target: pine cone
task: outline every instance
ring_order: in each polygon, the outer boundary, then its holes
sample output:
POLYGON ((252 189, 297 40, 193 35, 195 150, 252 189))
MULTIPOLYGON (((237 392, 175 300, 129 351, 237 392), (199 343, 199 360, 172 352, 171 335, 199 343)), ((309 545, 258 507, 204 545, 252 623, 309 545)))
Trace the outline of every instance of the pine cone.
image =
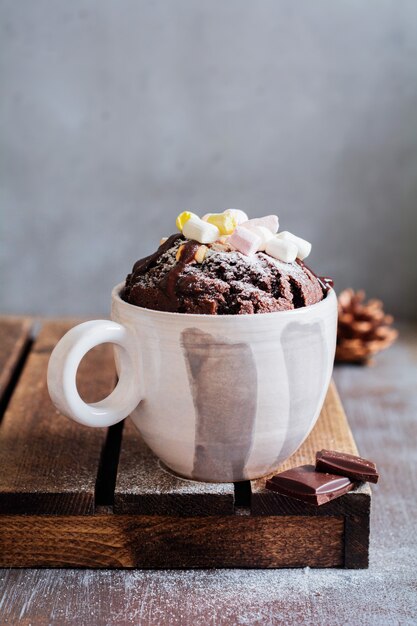
POLYGON ((394 342, 398 335, 397 331, 391 327, 393 317, 384 313, 382 301, 374 299, 365 302, 365 291, 356 292, 352 289, 346 289, 339 294, 338 301, 338 327, 336 357, 336 361, 341 362, 359 363, 363 364, 368 362, 378 352, 389 347, 394 342))

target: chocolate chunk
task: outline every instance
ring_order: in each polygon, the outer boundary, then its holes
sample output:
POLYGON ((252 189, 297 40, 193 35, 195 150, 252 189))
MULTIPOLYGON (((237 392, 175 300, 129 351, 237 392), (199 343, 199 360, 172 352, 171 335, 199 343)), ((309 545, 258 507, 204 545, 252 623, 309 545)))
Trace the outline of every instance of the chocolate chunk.
POLYGON ((316 469, 321 472, 330 472, 341 475, 346 476, 355 480, 378 483, 379 475, 375 463, 357 456, 341 452, 326 450, 322 450, 316 453, 316 469))
POLYGON ((317 472, 313 465, 304 465, 283 472, 274 476, 266 481, 266 488, 283 495, 307 502, 318 506, 326 503, 346 493, 352 489, 354 485, 349 478, 327 473, 317 472))

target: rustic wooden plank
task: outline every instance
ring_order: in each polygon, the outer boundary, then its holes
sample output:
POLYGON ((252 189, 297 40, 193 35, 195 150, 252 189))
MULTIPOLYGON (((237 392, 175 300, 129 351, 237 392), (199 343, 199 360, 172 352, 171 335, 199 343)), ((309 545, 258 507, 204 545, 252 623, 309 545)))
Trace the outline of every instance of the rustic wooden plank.
MULTIPOLYGON (((74 323, 54 321, 45 323, 31 351, 0 427, 0 509, 1 513, 48 514, 82 514, 94 512, 94 489, 101 450, 107 430, 82 427, 61 415, 52 404, 46 387, 46 373, 50 352, 58 340, 74 323)), ((104 345, 90 352, 80 366, 79 387, 81 395, 88 401, 98 400, 108 394, 114 385, 115 375, 111 347, 104 345)))
POLYGON ((322 519, 331 516, 341 516, 345 521, 345 532, 344 536, 345 550, 344 568, 368 568, 369 560, 370 518, 371 492, 368 484, 361 484, 357 489, 337 499, 319 507, 277 494, 273 492, 271 496, 268 494, 255 501, 253 507, 253 515, 270 515, 269 511, 273 511, 278 518, 294 515, 302 517, 317 517, 322 519))
MULTIPOLYGON (((320 416, 310 435, 296 453, 283 463, 276 473, 304 464, 315 464, 315 455, 317 451, 323 448, 339 450, 356 455, 358 452, 341 403, 334 382, 332 381, 320 416)), ((266 477, 251 482, 252 497, 251 502, 251 513, 258 515, 300 514, 305 509, 307 515, 313 514, 315 510, 322 512, 331 511, 333 506, 339 506, 340 501, 347 502, 349 494, 337 500, 317 508, 311 505, 301 504, 297 501, 277 494, 265 488, 266 477)))
MULTIPOLYGON (((344 566, 351 568, 364 568, 368 567, 370 523, 371 488, 366 484, 361 484, 358 488, 339 498, 319 507, 277 494, 265 488, 265 478, 251 482, 251 511, 253 515, 287 515, 316 516, 320 517, 342 515, 345 519, 345 557, 344 566)), ((299 450, 279 468, 277 472, 304 464, 315 464, 315 453, 322 448, 333 449, 353 454, 359 454, 335 385, 332 381, 319 419, 312 432, 299 450)))
POLYGON ((0 402, 11 382, 16 369, 21 361, 30 340, 31 329, 33 324, 31 319, 27 318, 1 317, 0 320, 0 402))
POLYGON ((234 487, 232 483, 218 484, 211 484, 182 479, 163 467, 160 462, 143 441, 130 419, 125 421, 114 499, 114 512, 118 514, 169 515, 187 516, 200 515, 219 515, 234 514, 234 487))
POLYGON ((344 522, 342 517, 312 518, 289 517, 284 518, 272 517, 207 516, 184 518, 169 516, 92 515, 88 516, 2 516, 0 528, 0 567, 16 567, 165 568, 247 567, 256 568, 301 567, 340 567, 343 563, 343 544, 344 522))

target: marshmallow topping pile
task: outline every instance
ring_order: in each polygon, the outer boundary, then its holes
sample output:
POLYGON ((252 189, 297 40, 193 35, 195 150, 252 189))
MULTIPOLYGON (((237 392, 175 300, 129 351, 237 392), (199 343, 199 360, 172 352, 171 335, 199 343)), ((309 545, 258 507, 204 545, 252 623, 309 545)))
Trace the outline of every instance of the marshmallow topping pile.
POLYGON ((287 231, 279 232, 279 220, 277 215, 270 215, 260 218, 249 219, 244 211, 237 209, 227 209, 221 213, 208 213, 201 218, 192 212, 184 211, 176 218, 176 226, 185 238, 196 241, 202 244, 211 244, 216 243, 227 244, 237 251, 249 257, 259 251, 264 252, 274 258, 287 263, 291 263, 298 259, 303 260, 311 253, 311 243, 287 231))

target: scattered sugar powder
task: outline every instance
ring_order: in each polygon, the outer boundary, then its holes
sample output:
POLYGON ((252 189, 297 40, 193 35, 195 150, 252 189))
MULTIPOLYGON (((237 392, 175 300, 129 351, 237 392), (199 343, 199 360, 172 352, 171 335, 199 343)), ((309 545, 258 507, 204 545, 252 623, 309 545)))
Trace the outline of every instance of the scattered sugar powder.
POLYGON ((6 570, 0 573, 0 580, 13 585, 15 593, 3 598, 1 608, 2 617, 15 614, 18 606, 21 620, 28 624, 30 615, 48 615, 50 624, 104 624, 121 626, 127 624, 204 626, 231 625, 308 624, 314 626, 413 624, 417 609, 415 588, 407 573, 417 570, 417 562, 411 563, 408 547, 390 550, 382 548, 376 549, 375 562, 369 570, 311 569, 255 570, 135 571, 25 570, 6 570))

